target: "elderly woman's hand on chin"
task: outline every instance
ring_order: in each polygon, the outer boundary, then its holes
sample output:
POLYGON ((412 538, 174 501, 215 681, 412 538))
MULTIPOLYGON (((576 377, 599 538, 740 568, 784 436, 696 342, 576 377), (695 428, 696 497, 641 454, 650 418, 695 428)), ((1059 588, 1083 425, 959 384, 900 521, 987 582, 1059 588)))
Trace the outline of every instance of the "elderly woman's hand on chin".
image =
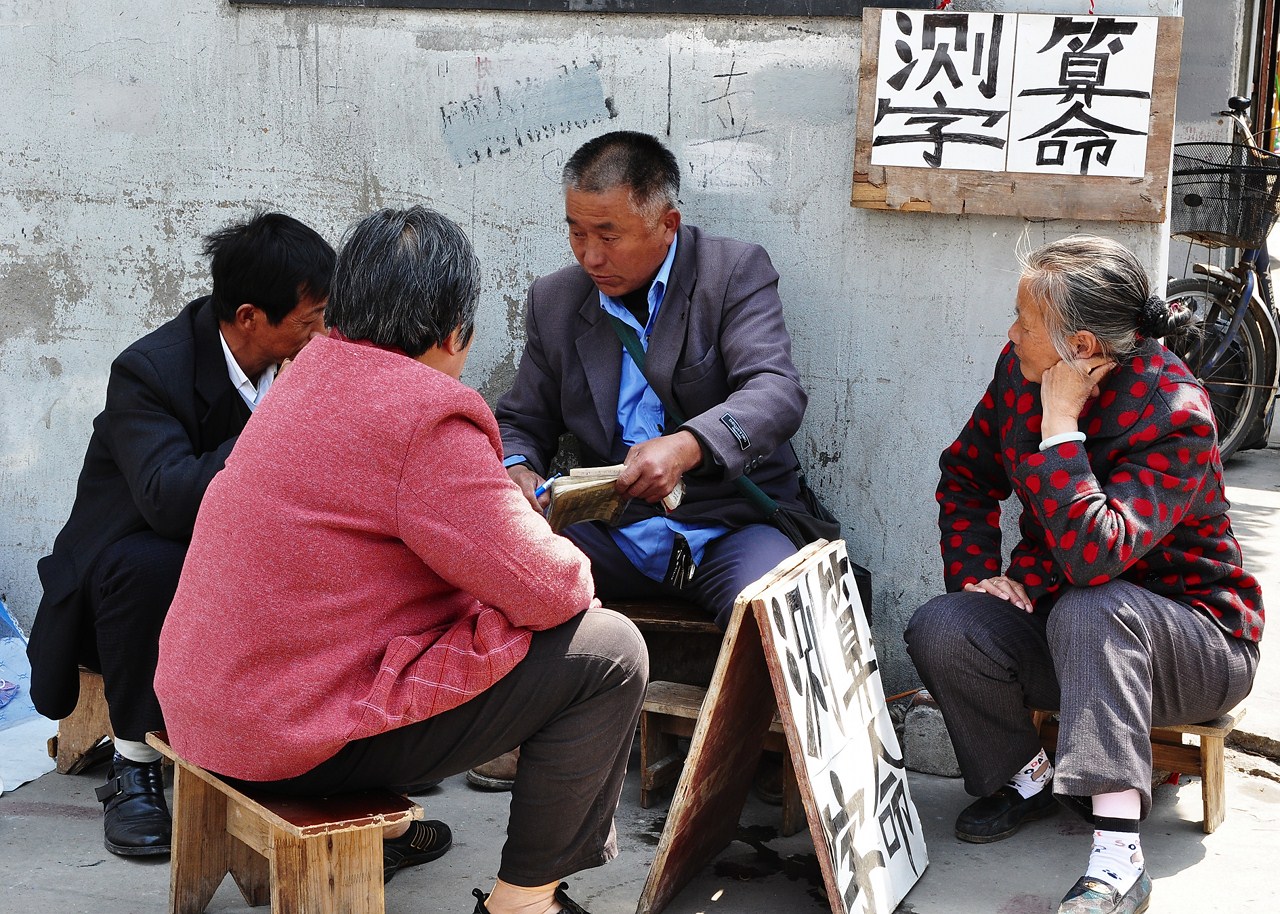
POLYGON ((1042 439, 1077 430, 1077 421, 1087 401, 1099 395, 1102 382, 1118 365, 1113 359, 1103 354, 1080 359, 1059 361, 1043 373, 1041 380, 1041 400, 1043 415, 1041 430, 1042 439))

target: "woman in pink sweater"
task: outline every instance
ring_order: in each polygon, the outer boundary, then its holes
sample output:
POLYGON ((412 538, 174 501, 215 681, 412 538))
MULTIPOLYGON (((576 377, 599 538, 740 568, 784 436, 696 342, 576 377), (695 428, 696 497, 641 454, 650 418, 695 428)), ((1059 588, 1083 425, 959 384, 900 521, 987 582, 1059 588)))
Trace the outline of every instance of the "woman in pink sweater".
MULTIPOLYGON (((480 271, 469 243, 457 225, 428 209, 371 214, 353 229, 338 260, 326 317, 333 334, 312 341, 273 387, 204 497, 178 590, 162 632, 156 686, 172 745, 184 757, 221 775, 291 793, 317 794, 418 784, 457 773, 522 746, 497 885, 488 897, 477 891, 477 913, 581 911, 557 886, 561 877, 615 857, 614 814, 647 677, 647 655, 640 635, 624 617, 599 607, 586 558, 535 514, 504 471, 496 421, 478 393, 458 382, 472 337, 480 271)), ((444 854, 452 840, 444 823, 428 822, 385 842, 387 874, 444 854)))

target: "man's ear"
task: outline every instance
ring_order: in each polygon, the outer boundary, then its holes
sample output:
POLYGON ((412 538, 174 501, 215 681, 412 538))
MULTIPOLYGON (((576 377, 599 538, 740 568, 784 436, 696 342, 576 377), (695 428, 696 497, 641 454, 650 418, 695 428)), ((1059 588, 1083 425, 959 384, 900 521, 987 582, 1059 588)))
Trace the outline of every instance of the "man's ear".
POLYGON ((259 309, 254 305, 247 303, 242 303, 236 310, 233 322, 238 329, 248 332, 253 329, 258 320, 258 313, 259 309))
POLYGON ((1091 358, 1103 354, 1103 349, 1097 338, 1090 330, 1080 330, 1068 337, 1068 342, 1076 358, 1081 359, 1091 358))
POLYGON ((660 221, 665 234, 669 234, 673 239, 677 232, 681 223, 681 215, 678 209, 670 208, 662 217, 660 221))

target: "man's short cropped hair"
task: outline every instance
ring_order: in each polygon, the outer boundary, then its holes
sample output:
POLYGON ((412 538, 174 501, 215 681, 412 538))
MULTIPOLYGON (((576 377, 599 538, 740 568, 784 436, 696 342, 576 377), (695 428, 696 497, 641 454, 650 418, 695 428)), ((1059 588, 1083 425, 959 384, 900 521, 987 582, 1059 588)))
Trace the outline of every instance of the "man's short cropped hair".
POLYGON ((367 216, 351 229, 339 253, 325 322, 348 338, 396 348, 415 358, 445 340, 454 330, 461 329, 464 343, 471 338, 479 294, 480 266, 469 240, 458 225, 434 210, 419 205, 404 210, 384 209, 367 216))
POLYGON ((657 138, 645 133, 630 131, 610 132, 587 142, 574 153, 564 167, 562 181, 564 188, 592 194, 604 193, 619 187, 629 187, 633 203, 640 209, 656 215, 676 207, 680 188, 680 170, 676 158, 657 138))
POLYGON ((218 321, 232 322, 240 304, 249 303, 261 309, 274 326, 297 306, 303 296, 320 303, 328 296, 335 262, 335 250, 317 232, 292 217, 276 212, 256 213, 246 221, 229 225, 205 237, 204 252, 211 260, 212 305, 218 321))

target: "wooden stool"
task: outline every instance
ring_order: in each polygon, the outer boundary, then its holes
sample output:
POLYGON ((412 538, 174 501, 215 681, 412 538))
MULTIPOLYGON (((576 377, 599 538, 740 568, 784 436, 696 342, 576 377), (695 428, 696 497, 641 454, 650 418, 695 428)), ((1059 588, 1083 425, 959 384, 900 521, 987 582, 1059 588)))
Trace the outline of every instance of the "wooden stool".
POLYGON ((65 774, 75 774, 107 759, 111 755, 113 734, 104 695, 102 675, 81 666, 79 670, 80 685, 78 702, 71 714, 59 721, 58 733, 47 740, 47 750, 50 757, 56 759, 56 771, 65 774))
MULTIPOLYGON (((678 750, 677 739, 692 737, 707 689, 680 683, 653 681, 648 686, 640 717, 641 808, 647 808, 651 806, 653 792, 678 778, 683 765, 683 758, 678 750)), ((785 836, 794 834, 806 826, 805 814, 789 752, 780 721, 775 717, 765 740, 764 749, 781 753, 783 758, 782 790, 783 794, 781 833, 785 836)))
POLYGON ((675 600, 665 601, 630 601, 609 603, 609 608, 627 616, 641 631, 673 632, 684 634, 706 634, 721 638, 723 634, 707 612, 690 603, 675 600))
POLYGON ((706 686, 711 681, 723 636, 710 614, 691 603, 672 600, 610 602, 609 608, 626 615, 640 631, 649 651, 651 680, 663 680, 706 686))
POLYGON ((318 798, 297 798, 239 791, 215 775, 179 757, 168 744, 164 732, 149 733, 146 741, 174 763, 173 831, 169 914, 201 914, 229 871, 250 907, 270 903, 272 912, 314 912, 318 914, 380 914, 384 913, 382 827, 421 818, 422 808, 394 792, 380 790, 318 798))
MULTIPOLYGON (((1203 723, 1154 728, 1151 734, 1153 768, 1202 777, 1203 833, 1212 834, 1225 818, 1224 748, 1226 738, 1245 715, 1245 707, 1241 705, 1221 717, 1203 723), (1198 737, 1198 743, 1186 744, 1184 736, 1198 737)), ((1058 734, 1056 712, 1033 710, 1032 715, 1046 752, 1052 752, 1056 749, 1058 734)))

